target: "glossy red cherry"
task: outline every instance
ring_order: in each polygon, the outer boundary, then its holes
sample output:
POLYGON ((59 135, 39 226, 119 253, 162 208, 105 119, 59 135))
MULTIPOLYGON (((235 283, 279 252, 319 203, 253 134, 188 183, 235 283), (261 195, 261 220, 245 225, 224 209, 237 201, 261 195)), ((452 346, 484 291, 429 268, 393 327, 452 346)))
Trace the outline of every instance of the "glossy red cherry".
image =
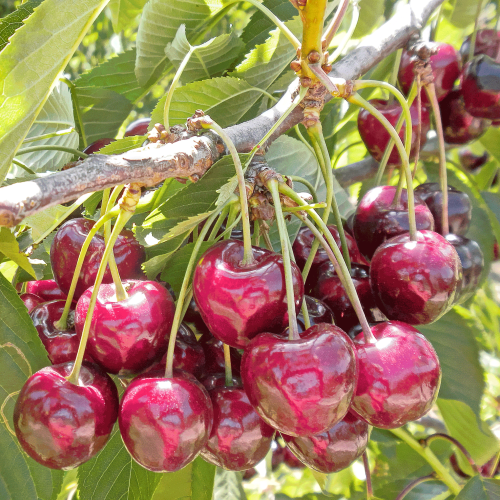
MULTIPOLYGON (((162 356, 167 349, 175 310, 173 299, 167 290, 157 282, 149 281, 125 280, 123 283, 129 297, 117 302, 115 284, 103 284, 99 289, 88 338, 87 349, 92 358, 110 373, 129 376, 141 372, 162 356)), ((93 288, 92 286, 80 298, 77 304, 75 315, 75 324, 78 335, 82 334, 93 288)))
MULTIPOLYGON (((309 315, 310 325, 313 326, 320 323, 334 324, 334 316, 332 311, 325 303, 318 299, 305 294, 304 298, 309 315)), ((302 311, 297 316, 297 322, 299 333, 303 332, 306 330, 302 311)))
POLYGON ((470 149, 461 149, 459 152, 459 159, 462 167, 469 171, 473 171, 479 168, 485 164, 489 160, 490 156, 488 152, 484 151, 482 155, 477 155, 473 153, 470 149))
MULTIPOLYGON (((63 331, 55 327, 54 323, 61 318, 66 303, 63 299, 44 303, 38 306, 31 312, 30 316, 52 364, 57 364, 75 361, 79 345, 79 339, 74 326, 74 310, 71 310, 68 316, 67 329, 63 331)), ((90 362, 94 361, 87 351, 84 359, 90 362)))
MULTIPOLYGON (((361 138, 369 152, 376 161, 380 161, 390 139, 390 135, 385 129, 376 117, 372 116, 368 111, 361 109, 358 115, 358 128, 361 138)), ((401 108, 397 101, 391 102, 381 99, 377 99, 368 101, 377 108, 390 123, 395 126, 401 113, 401 108)), ((416 152, 418 127, 418 112, 415 102, 410 108, 412 127, 412 144, 409 157, 413 158, 416 152)), ((430 122, 429 113, 426 107, 422 107, 421 120, 420 147, 422 148, 426 141, 426 137, 430 127, 430 122)), ((401 161, 399 153, 396 147, 394 147, 388 161, 388 165, 400 165, 401 161)), ((405 123, 401 129, 399 135, 404 145, 405 123)))
POLYGON ((488 56, 480 55, 475 57, 465 65, 462 75, 462 93, 464 100, 466 110, 474 117, 496 120, 500 120, 500 64, 496 62, 488 56))
POLYGON ((101 450, 107 442, 118 414, 118 395, 116 387, 111 378, 94 365, 84 363, 81 368, 78 386, 66 380, 72 369, 72 362, 43 368, 30 377, 23 387, 17 399, 14 411, 14 428, 19 442, 26 453, 39 463, 49 468, 66 470, 74 468, 89 460, 101 450))
POLYGON ((294 437, 282 435, 289 448, 304 464, 313 469, 326 474, 336 472, 346 468, 364 453, 369 439, 369 427, 367 423, 349 411, 342 420, 326 432, 310 437, 294 437))
MULTIPOLYGON (((62 225, 56 234, 51 246, 50 257, 55 280, 62 291, 67 294, 69 291, 73 275, 81 248, 86 237, 94 225, 94 221, 78 218, 69 221, 62 225)), ((145 259, 145 250, 135 239, 131 231, 125 230, 118 237, 113 250, 116 262, 122 279, 139 279, 144 277, 141 266, 145 259)), ((85 257, 79 279, 76 286, 74 300, 78 299, 86 289, 94 284, 98 269, 105 248, 104 237, 98 234, 92 240, 85 257)), ((112 277, 108 266, 104 276, 103 283, 112 283, 112 277)))
POLYGON ((134 136, 141 135, 145 135, 148 131, 148 129, 151 119, 146 117, 147 118, 141 118, 134 121, 129 124, 126 128, 124 135, 124 137, 134 136))
POLYGON ((371 330, 377 341, 372 344, 366 344, 362 336, 355 338, 355 344, 359 367, 359 377, 355 395, 352 401, 351 411, 354 411, 369 424, 381 428, 396 428, 421 417, 429 411, 437 398, 441 377, 441 371, 438 358, 430 342, 412 326, 398 321, 389 321, 372 326, 371 330))
MULTIPOLYGON (((498 52, 500 45, 500 33, 493 29, 479 29, 476 34, 476 39, 474 49, 474 56, 482 54, 486 55, 492 58, 495 58, 498 52)), ((467 62, 469 58, 469 52, 470 48, 471 36, 468 36, 460 48, 460 53, 463 63, 467 62)))
POLYGON ((294 436, 310 436, 326 431, 343 418, 347 411, 356 385, 357 374, 356 363, 352 342, 340 328, 327 324, 320 324, 311 327, 302 334, 300 339, 291 341, 269 333, 263 333, 252 340, 243 354, 241 372, 244 387, 250 401, 263 420, 281 432, 294 436))
POLYGON ((117 140, 113 138, 103 138, 95 141, 86 147, 83 151, 84 154, 90 155, 96 153, 101 149, 115 141, 117 140))
POLYGON ((380 310, 391 320, 403 321, 410 324, 425 324, 433 322, 446 313, 453 303, 462 274, 460 260, 453 246, 439 234, 431 231, 419 231, 416 235, 416 241, 411 241, 408 233, 392 238, 379 247, 373 257, 370 270, 370 283, 380 310))
POLYGON ((125 445, 132 457, 143 467, 154 472, 174 472, 181 469, 195 458, 207 442, 211 431, 213 419, 213 410, 211 401, 207 392, 195 378, 185 372, 175 371, 173 378, 163 378, 161 373, 149 373, 134 379, 125 391, 120 404, 119 419, 120 432, 125 445))
MULTIPOLYGON (((319 269, 317 282, 312 292, 313 295, 329 306, 333 313, 335 325, 336 325, 346 332, 356 324, 358 323, 358 318, 343 286, 331 262, 325 262, 319 269)), ((369 276, 369 267, 359 264, 351 264, 351 276, 359 298, 364 309, 368 310, 375 307, 375 301, 370 287, 369 276)))
MULTIPOLYGON (((218 243, 205 252, 196 267, 193 280, 193 292, 203 320, 212 334, 220 340, 233 347, 244 348, 253 337, 264 331, 281 331, 286 327, 288 320, 283 262, 281 255, 253 246, 255 262, 251 265, 243 266, 241 262, 243 258, 243 243, 236 240, 226 240, 218 243)), ((304 292, 304 287, 299 268, 292 262, 292 267, 296 312, 300 308, 304 292)))
POLYGON ((263 459, 269 450, 275 433, 274 429, 263 421, 251 405, 245 392, 242 387, 222 387, 213 389, 209 393, 214 411, 214 417, 212 429, 208 442, 201 451, 201 456, 208 462, 228 470, 238 471, 251 468, 263 459))
MULTIPOLYGON (((448 208, 449 230, 452 234, 465 235, 469 228, 472 212, 472 206, 468 195, 449 185, 448 186, 448 208)), ((425 183, 420 185, 415 189, 415 193, 426 203, 434 218, 435 224, 435 231, 442 234, 442 194, 439 183, 425 183)))
MULTIPOLYGON (((355 213, 354 224, 354 234, 360 250, 367 258, 371 259, 376 249, 386 240, 409 231, 409 224, 407 198, 407 191, 403 188, 399 205, 395 207, 393 203, 397 188, 393 186, 381 186, 369 190, 360 201, 355 213)), ((415 217, 418 230, 434 230, 434 219, 426 204, 419 197, 415 195, 415 217)))
MULTIPOLYGON (((223 342, 214 337, 210 332, 205 332, 199 340, 199 342, 203 349, 205 354, 205 365, 203 373, 204 376, 215 374, 225 374, 224 346, 223 342)), ((230 348, 230 352, 232 369, 233 374, 237 376, 240 372, 241 359, 241 355, 235 348, 230 348)))
MULTIPOLYGON (((460 74, 460 57, 454 47, 445 43, 428 43, 429 47, 437 52, 429 58, 432 71, 437 98, 439 102, 446 97, 453 88, 454 83, 460 74)), ((408 51, 403 51, 398 76, 399 81, 402 89, 405 94, 409 92, 415 76, 414 70, 415 64, 413 57, 408 51)), ((425 90, 422 90, 422 103, 428 106, 429 102, 425 90)))
MULTIPOLYGON (((216 374, 207 375, 201 378, 200 381, 201 383, 210 394, 211 389, 226 387, 225 373, 214 373, 216 374)), ((241 379, 236 376, 232 376, 232 384, 235 386, 241 386, 242 384, 241 379)))
POLYGON ((445 237, 447 241, 453 245, 459 257, 462 266, 463 274, 462 278, 457 288, 455 303, 459 304, 464 302, 470 298, 477 290, 484 267, 484 263, 483 254, 478 244, 474 241, 461 236, 455 235, 450 233, 445 237))
POLYGON ((477 118, 469 114, 466 109, 460 88, 452 91, 439 103, 445 141, 450 144, 465 144, 480 137, 488 128, 491 123, 487 120, 477 118))
POLYGON ((62 292, 55 281, 56 280, 41 280, 37 281, 30 281, 26 283, 26 293, 34 294, 40 297, 46 301, 61 300, 65 300, 68 296, 63 292, 62 292))
POLYGON ((45 302, 42 298, 38 296, 31 293, 24 293, 19 296, 28 310, 28 313, 32 313, 30 312, 37 306, 45 302))

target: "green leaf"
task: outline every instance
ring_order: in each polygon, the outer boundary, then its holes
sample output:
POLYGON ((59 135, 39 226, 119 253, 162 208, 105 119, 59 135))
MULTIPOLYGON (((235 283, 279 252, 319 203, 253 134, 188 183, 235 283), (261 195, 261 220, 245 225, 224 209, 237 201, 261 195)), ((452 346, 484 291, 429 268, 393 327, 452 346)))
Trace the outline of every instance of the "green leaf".
POLYGON ((478 475, 469 480, 461 492, 457 495, 456 500, 500 500, 500 480, 494 479, 484 478, 478 475))
POLYGON ((217 468, 217 472, 215 477, 214 490, 214 494, 213 498, 228 500, 246 500, 247 498, 242 485, 242 476, 241 472, 235 472, 217 468))
POLYGON ((476 16, 477 6, 480 0, 452 0, 453 9, 449 18, 450 22, 454 25, 461 28, 466 28, 472 25, 476 16))
MULTIPOLYGON (((182 73, 181 79, 185 84, 194 81, 221 75, 231 64, 240 52, 243 45, 241 41, 234 33, 230 34, 224 34, 211 39, 207 42, 197 48, 190 58, 182 73)), ((177 70, 192 47, 189 43, 186 37, 186 28, 184 24, 180 26, 172 43, 168 44, 164 51, 176 70, 177 70)))
POLYGON ((18 7, 14 12, 0 20, 0 52, 7 44, 9 39, 15 32, 19 28, 23 25, 23 21, 31 15, 35 8, 44 0, 29 0, 18 7))
POLYGON ((26 255, 19 250, 19 245, 13 233, 7 227, 2 227, 0 230, 0 251, 4 256, 13 261, 19 266, 30 274, 34 278, 36 278, 35 272, 26 255))
MULTIPOLYGON (((50 251, 51 245, 56 233, 55 231, 46 236, 41 243, 37 245, 35 249, 30 256, 29 260, 32 265, 36 275, 36 280, 44 280, 53 279, 53 275, 50 258, 50 251)), ((22 269, 17 276, 17 282, 22 283, 33 279, 31 275, 22 269)))
POLYGON ((384 11, 385 7, 384 2, 377 0, 361 0, 359 4, 360 11, 358 23, 353 34, 353 38, 360 38, 369 34, 377 27, 383 19, 384 11))
POLYGON ((146 249, 147 251, 148 260, 141 266, 149 279, 153 279, 156 278, 163 268, 165 264, 174 252, 179 249, 179 248, 187 237, 187 234, 185 234, 146 249))
MULTIPOLYGON (((151 500, 212 500, 212 495, 214 483, 214 479, 216 467, 204 461, 201 457, 197 457, 195 460, 178 472, 163 474, 151 500)), ((227 500, 223 497, 214 496, 213 498, 217 498, 227 500)))
POLYGON ((133 48, 109 59, 80 76, 74 83, 78 89, 94 88, 98 88, 112 91, 125 97, 131 102, 134 102, 142 96, 145 91, 139 84, 135 75, 136 48, 133 48))
POLYGON ((459 441, 468 451, 478 466, 483 465, 491 459, 500 449, 500 443, 485 423, 479 420, 472 409, 466 404, 461 401, 438 398, 438 406, 448 431, 451 436, 459 441))
MULTIPOLYGON (((191 83, 176 89, 171 102, 169 114, 170 125, 184 124, 188 118, 192 116, 197 109, 201 109, 222 127, 226 127, 237 122, 261 95, 263 93, 257 88, 253 87, 243 80, 229 77, 220 77, 191 83)), ((151 118, 153 123, 163 123, 163 113, 166 95, 158 103, 153 112, 151 118)))
POLYGON ((48 98, 54 83, 69 61, 90 26, 109 0, 81 0, 77 2, 61 2, 57 0, 45 0, 34 11, 22 27, 17 30, 11 38, 9 43, 0 54, 0 80, 2 84, 2 94, 0 98, 0 181, 4 179, 12 160, 34 121, 48 98))
POLYGON ((116 154, 120 154, 124 153, 133 149, 139 148, 145 142, 146 138, 143 136, 130 136, 115 141, 105 146, 99 150, 100 155, 101 154, 111 155, 116 154))
POLYGON ((96 457, 79 467, 78 472, 79 500, 150 500, 160 480, 162 475, 149 471, 135 462, 124 446, 117 424, 108 442, 96 457))
MULTIPOLYGON (((25 140, 39 136, 67 130, 75 127, 71 96, 69 90, 65 84, 58 82, 52 91, 29 131, 25 140)), ((48 150, 44 151, 38 151, 26 154, 17 154, 16 159, 20 161, 34 171, 40 173, 57 170, 71 160, 73 155, 64 151, 48 150)), ((67 134, 25 143, 23 147, 54 145, 77 149, 79 141, 78 133, 74 131, 67 134)), ((25 176, 25 171, 17 167, 13 167, 18 169, 18 175, 25 176)))
POLYGON ((148 0, 110 0, 109 4, 109 8, 111 12, 113 27, 114 31, 118 33, 122 30, 126 29, 142 10, 147 1, 148 0))
POLYGON ((478 139, 491 156, 492 156, 500 163, 500 131, 495 127, 489 127, 485 133, 478 139))

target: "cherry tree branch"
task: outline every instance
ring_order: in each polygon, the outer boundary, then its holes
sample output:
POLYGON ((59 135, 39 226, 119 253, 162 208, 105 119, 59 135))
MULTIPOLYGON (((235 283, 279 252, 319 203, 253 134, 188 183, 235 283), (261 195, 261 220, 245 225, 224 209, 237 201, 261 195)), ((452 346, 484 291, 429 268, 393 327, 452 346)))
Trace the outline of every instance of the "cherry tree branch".
MULTIPOLYGON (((73 200, 84 194, 123 184, 135 182, 150 186, 154 185, 169 177, 187 178, 194 175, 200 178, 225 151, 217 135, 210 133, 200 137, 194 137, 163 146, 153 145, 136 149, 120 155, 92 155, 76 167, 41 178, 0 188, 0 226, 13 227, 27 217, 57 204, 73 200)), ((348 80, 358 78, 394 51, 404 46, 413 34, 423 27, 434 10, 441 4, 444 0, 413 0, 395 15, 370 35, 364 38, 360 45, 335 64, 329 76, 348 80)), ((229 127, 225 130, 239 152, 249 152, 282 116, 289 107, 299 86, 296 79, 276 105, 252 120, 229 127)), ((304 119, 302 107, 296 107, 268 140, 266 147, 275 139, 304 119)), ((333 97, 323 89, 323 96, 325 103, 333 97)), ((353 175, 353 179, 360 177, 355 169, 347 167, 353 175)), ((344 175, 343 185, 349 184, 344 175)), ((369 169, 368 162, 364 167, 369 169)))

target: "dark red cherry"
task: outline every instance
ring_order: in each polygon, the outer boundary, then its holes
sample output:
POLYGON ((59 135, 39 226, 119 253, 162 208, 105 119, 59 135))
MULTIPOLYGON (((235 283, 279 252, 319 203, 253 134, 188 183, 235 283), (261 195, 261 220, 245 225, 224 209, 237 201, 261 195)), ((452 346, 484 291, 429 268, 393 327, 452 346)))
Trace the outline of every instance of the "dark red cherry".
POLYGON ((24 293, 19 296, 28 310, 28 313, 32 313, 30 312, 37 306, 45 302, 42 298, 38 296, 31 293, 24 293))
MULTIPOLYGON (((194 296, 204 322, 212 334, 220 340, 233 347, 244 348, 253 337, 264 331, 281 331, 286 327, 288 320, 283 262, 281 255, 253 246, 255 262, 251 265, 242 266, 241 262, 243 258, 243 243, 236 240, 225 240, 216 244, 204 253, 196 267, 193 280, 193 288, 194 296)), ((304 287, 299 268, 292 262, 292 267, 296 312, 301 307, 304 291, 304 287)))
MULTIPOLYGON (((212 389, 219 388, 227 386, 226 385, 225 373, 214 373, 216 374, 207 375, 201 378, 200 381, 205 388, 209 393, 212 389)), ((232 382, 234 386, 241 386, 242 384, 241 379, 236 376, 232 376, 232 382)))
POLYGON ((74 468, 89 460, 101 450, 107 442, 118 414, 118 392, 111 378, 94 365, 84 363, 81 368, 77 386, 66 380, 71 372, 73 363, 66 363, 43 368, 31 376, 24 385, 16 402, 13 419, 16 435, 24 451, 37 462, 49 468, 66 470, 74 468))
MULTIPOLYGON (((371 259, 376 249, 386 240, 409 231, 409 225, 407 195, 407 191, 403 188, 399 206, 392 206, 397 187, 393 186, 381 186, 369 190, 360 201, 355 213, 354 226, 354 234, 360 250, 367 258, 371 259)), ((426 204, 419 197, 415 195, 415 217, 418 230, 434 230, 434 219, 426 204)))
MULTIPOLYGON (((317 282, 312 292, 313 295, 329 306, 333 313, 335 325, 347 332, 351 328, 358 323, 358 318, 343 286, 331 262, 326 262, 319 267, 317 282)), ((370 287, 369 276, 369 267, 361 264, 351 264, 351 276, 359 298, 364 309, 368 310, 375 307, 375 301, 370 287)))
POLYGON ((284 455, 284 459, 283 461, 288 467, 293 468, 301 469, 305 468, 305 465, 287 448, 289 447, 285 447, 284 455))
POLYGON ((459 159, 462 167, 469 171, 473 171, 479 168, 485 164, 489 160, 490 156, 486 150, 482 155, 477 155, 473 153, 470 149, 461 149, 459 152, 459 159))
POLYGON ((397 321, 389 321, 372 326, 371 330, 377 341, 367 345, 361 335, 354 340, 358 360, 359 376, 355 396, 353 397, 351 409, 369 424, 381 428, 396 428, 421 417, 429 411, 437 398, 441 377, 441 371, 438 358, 431 344, 418 330, 407 324, 397 321))
MULTIPOLYGON (((202 375, 205 365, 205 355, 203 347, 197 340, 192 330, 186 324, 181 323, 177 333, 174 354, 173 365, 174 369, 186 371, 198 378, 202 375)), ((166 351, 161 360, 150 367, 147 371, 158 371, 165 370, 166 364, 167 353, 166 351)))
POLYGON ((369 439, 369 427, 367 423, 349 411, 343 419, 326 432, 310 437, 294 437, 282 435, 289 448, 304 464, 313 469, 326 474, 336 472, 346 468, 364 453, 369 439))
MULTIPOLYGON (((318 299, 307 295, 304 296, 304 297, 309 315, 310 325, 312 326, 321 323, 325 323, 334 324, 334 316, 332 311, 325 303, 318 299)), ((306 330, 303 316, 301 310, 297 316, 297 322, 299 333, 303 332, 306 330)))
POLYGON ((195 300, 192 298, 187 309, 183 320, 191 329, 197 336, 199 336, 209 332, 209 331, 202 318, 195 300))
MULTIPOLYGON (((94 225, 94 221, 78 218, 69 221, 62 225, 56 234, 51 246, 50 257, 55 280, 62 291, 67 294, 70 288, 74 270, 76 266, 81 248, 87 235, 94 225)), ((118 237, 113 250, 116 262, 122 279, 139 279, 144 277, 141 266, 145 259, 145 250, 135 239, 131 231, 124 230, 118 237)), ((105 248, 104 237, 98 234, 92 240, 85 257, 79 279, 76 286, 74 300, 78 299, 86 289, 94 284, 98 269, 105 248)), ((112 283, 112 277, 108 266, 104 276, 103 283, 112 283)))
POLYGON ((146 117, 147 118, 141 118, 134 121, 129 124, 126 128, 124 135, 124 137, 134 136, 141 135, 145 135, 148 131, 148 129, 151 119, 146 117))
POLYGON ((445 237, 448 242, 452 244, 457 252, 462 266, 463 274, 462 278, 457 288, 455 303, 459 304, 464 302, 470 298, 477 290, 484 267, 484 263, 483 254, 477 242, 454 234, 449 234, 445 237))
MULTIPOLYGON (((225 373, 225 367, 223 342, 214 337, 210 332, 205 332, 199 340, 199 342, 203 349, 205 354, 205 366, 203 374, 205 376, 215 374, 221 374, 225 373)), ((240 372, 241 359, 241 355, 235 348, 230 348, 230 352, 232 369, 233 374, 237 376, 240 372)))
POLYGON ((65 300, 68 296, 63 292, 62 292, 55 281, 56 280, 41 280, 37 281, 30 281, 26 283, 26 293, 34 294, 40 297, 46 301, 61 300, 65 300))
MULTIPOLYGON (((472 208, 469 196, 453 187, 448 184, 448 208, 449 230, 452 234, 465 235, 468 231, 471 219, 472 208)), ((426 203, 434 218, 435 224, 435 231, 442 234, 442 194, 439 183, 425 183, 420 185, 415 189, 415 193, 426 203)))
MULTIPOLYGON (((361 138, 369 152, 376 161, 380 161, 390 139, 390 135, 385 129, 376 117, 372 116, 368 111, 361 109, 358 115, 358 128, 361 138)), ((368 101, 377 108, 390 123, 395 126, 401 113, 401 108, 397 101, 391 102, 381 99, 376 99, 368 101)), ((415 156, 417 144, 418 122, 418 111, 415 102, 410 108, 412 127, 412 143, 410 153, 411 159, 415 156)), ((430 127, 430 121, 428 109, 423 106, 421 116, 420 148, 422 148, 426 141, 426 137, 430 127)), ((400 165, 401 161, 399 153, 395 146, 389 156, 388 165, 400 165)), ((401 129, 399 135, 404 145, 405 125, 404 123, 401 129)))
POLYGON ((201 456, 208 462, 228 470, 238 471, 251 468, 263 459, 269 450, 275 433, 274 429, 263 421, 251 405, 243 387, 217 387, 209 392, 214 411, 214 417, 212 429, 208 442, 201 451, 201 456))
MULTIPOLYGON (((486 55, 492 58, 495 58, 498 52, 500 45, 500 33, 494 29, 482 29, 477 31, 474 49, 474 56, 482 54, 486 55)), ((470 48, 471 36, 468 36, 460 48, 460 54, 464 64, 468 61, 470 48)))
POLYGON ((257 473, 256 469, 255 468, 252 468, 245 470, 243 473, 242 479, 245 480, 249 480, 253 478, 257 473))
POLYGON ((97 140, 92 143, 86 147, 83 151, 84 154, 90 155, 95 153, 106 146, 117 140, 113 138, 103 138, 98 140, 97 140))
POLYGON ((492 120, 500 120, 500 64, 496 62, 488 56, 480 55, 475 57, 465 65, 462 75, 462 93, 466 109, 472 116, 492 120))
MULTIPOLYGON (((74 310, 70 310, 67 323, 67 329, 63 331, 55 327, 53 324, 61 318, 66 303, 63 299, 44 303, 34 308, 30 315, 34 325, 45 348, 52 364, 57 364, 75 361, 79 345, 79 338, 76 332, 74 324, 74 310)), ((87 351, 84 359, 90 362, 94 361, 87 351)))
POLYGON ((213 410, 210 398, 206 390, 193 376, 181 371, 174 371, 174 378, 163 378, 163 372, 149 373, 134 379, 125 391, 121 401, 119 415, 119 427, 124 444, 133 458, 143 467, 154 472, 174 472, 181 469, 195 458, 207 442, 211 431, 213 419, 213 410))
MULTIPOLYGON (((117 302, 115 284, 103 284, 99 289, 90 327, 87 350, 94 360, 102 366, 109 373, 129 376, 140 372, 159 359, 167 350, 175 309, 173 299, 167 290, 157 282, 149 281, 126 280, 122 281, 129 297, 117 302)), ((78 335, 82 333, 93 289, 91 286, 80 298, 77 304, 75 315, 75 324, 78 335)))
POLYGON ((480 137, 486 131, 490 124, 488 120, 477 118, 469 114, 466 109, 460 88, 452 91, 439 103, 445 141, 450 144, 465 144, 480 137))
POLYGON ((356 363, 352 342, 341 329, 330 324, 320 324, 311 327, 302 334, 300 339, 291 341, 270 333, 263 333, 252 340, 243 354, 241 372, 244 387, 251 403, 262 418, 270 425, 281 432, 294 436, 310 436, 326 431, 343 418, 347 411, 356 385, 357 374, 356 363))
MULTIPOLYGON (((427 43, 431 49, 436 50, 436 53, 430 57, 430 63, 432 70, 437 99, 440 101, 446 97, 452 89, 456 80, 460 74, 460 57, 454 47, 445 43, 427 43)), ((409 92, 415 76, 414 70, 415 64, 414 59, 408 51, 403 51, 398 76, 399 81, 402 89, 405 94, 409 92)), ((422 90, 422 103, 427 106, 429 103, 425 90, 422 90)))
POLYGON ((411 241, 408 233, 397 236, 387 241, 377 249, 371 262, 370 273, 370 283, 377 303, 381 311, 390 319, 416 325, 432 323, 448 311, 455 299, 456 291, 462 276, 462 271, 459 257, 453 246, 439 234, 431 231, 417 231, 416 241, 411 241))

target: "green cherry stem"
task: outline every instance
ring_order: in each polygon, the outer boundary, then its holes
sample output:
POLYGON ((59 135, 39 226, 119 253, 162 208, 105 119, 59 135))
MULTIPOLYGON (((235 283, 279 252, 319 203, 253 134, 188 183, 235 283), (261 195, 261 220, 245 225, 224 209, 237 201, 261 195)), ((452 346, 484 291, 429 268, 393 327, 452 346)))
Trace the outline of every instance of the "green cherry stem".
POLYGON ((230 208, 231 204, 230 206, 229 204, 224 207, 215 223, 213 228, 208 238, 207 237, 207 241, 213 241, 217 236, 217 234, 224 221, 228 215, 230 208))
POLYGON ((110 194, 110 188, 108 188, 103 190, 102 198, 101 203, 100 217, 102 217, 105 215, 108 205, 109 198, 110 194))
POLYGON ((61 146, 53 145, 42 145, 40 146, 34 146, 18 150, 17 155, 27 154, 33 152, 51 150, 67 152, 72 154, 76 156, 79 156, 87 159, 88 155, 78 150, 71 148, 61 146))
POLYGON ((271 179, 265 184, 272 196, 274 205, 277 224, 279 232, 285 277, 287 303, 289 323, 289 340, 298 340, 299 336, 296 317, 294 292, 289 241, 289 237, 281 207, 281 203, 277 179, 271 179))
POLYGON ((467 450, 459 441, 452 437, 446 434, 442 433, 437 433, 427 437, 423 442, 426 447, 433 441, 440 439, 447 441, 453 444, 458 448, 465 458, 469 463, 472 469, 475 474, 479 474, 480 472, 474 460, 470 454, 467 450))
POLYGON ((255 246, 259 246, 260 242, 260 221, 259 219, 255 219, 254 222, 254 226, 253 245, 255 246))
POLYGON ((345 154, 349 149, 364 143, 361 141, 356 141, 352 143, 351 143, 346 146, 339 152, 335 155, 335 159, 334 159, 332 168, 335 170, 338 163, 338 162, 344 153, 345 154))
POLYGON ((89 304, 85 321, 77 354, 71 373, 67 378, 68 381, 78 386, 79 375, 89 334, 93 314, 99 289, 102 282, 107 265, 109 256, 113 249, 116 239, 127 222, 134 213, 130 211, 121 209, 118 215, 117 220, 105 249, 98 271, 89 304))
POLYGON ((70 134, 74 132, 76 133, 76 130, 72 127, 68 128, 60 131, 44 134, 37 136, 27 138, 23 140, 22 144, 25 144, 54 137, 57 137, 70 134))
POLYGON ((319 203, 315 188, 314 187, 309 181, 301 177, 294 175, 287 175, 286 177, 288 178, 294 182, 298 182, 306 186, 310 193, 313 198, 314 203, 317 204, 319 203))
POLYGON ((436 478, 434 473, 431 474, 426 476, 420 477, 410 482, 398 495, 395 500, 403 500, 410 491, 411 491, 417 486, 423 483, 431 480, 435 480, 436 478))
POLYGON ((231 361, 230 350, 230 346, 226 344, 223 344, 224 357, 225 367, 225 384, 228 388, 229 387, 233 386, 232 373, 231 361))
POLYGON ((365 451, 362 456, 365 473, 366 479, 367 500, 371 500, 374 497, 371 477, 371 473, 368 459, 367 452, 365 451))
POLYGON ((322 39, 322 47, 326 50, 329 46, 340 26, 349 6, 350 0, 340 0, 340 5, 339 5, 331 22, 324 32, 322 39))
POLYGON ((186 269, 177 302, 172 326, 169 341, 166 361, 165 378, 173 378, 173 362, 176 337, 182 318, 183 307, 190 283, 191 276, 196 263, 199 251, 204 240, 212 224, 219 215, 220 214, 216 211, 208 218, 204 226, 201 230, 198 238, 195 244, 189 261, 186 269))
POLYGON ((402 160, 404 171, 406 175, 409 219, 409 232, 411 241, 416 241, 416 236, 417 230, 416 225, 414 205, 414 196, 412 182, 412 174, 409 162, 409 159, 401 140, 396 131, 385 117, 371 104, 357 94, 353 94, 350 98, 346 99, 351 103, 355 104, 365 109, 379 120, 394 140, 402 160))
POLYGON ((360 8, 356 1, 351 3, 352 9, 352 13, 351 22, 346 34, 343 38, 341 42, 331 56, 329 57, 328 62, 329 64, 333 64, 342 53, 350 39, 351 39, 359 20, 360 8))

